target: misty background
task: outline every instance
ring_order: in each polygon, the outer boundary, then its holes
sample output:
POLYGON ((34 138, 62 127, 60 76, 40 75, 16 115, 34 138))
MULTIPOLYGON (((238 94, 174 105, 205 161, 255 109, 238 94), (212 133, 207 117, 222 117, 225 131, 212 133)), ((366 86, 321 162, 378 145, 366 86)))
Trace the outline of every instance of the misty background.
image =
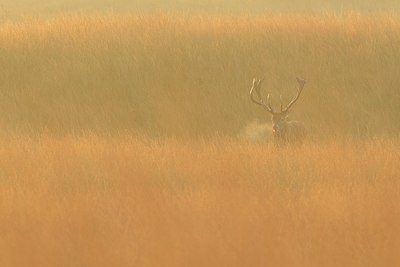
POLYGON ((333 12, 338 13, 352 11, 368 13, 369 12, 396 12, 400 10, 400 1, 394 0, 382 0, 378 1, 368 0, 282 0, 278 1, 272 0, 252 0, 248 1, 228 0, 204 0, 200 1, 194 0, 148 0, 144 1, 118 0, 54 0, 50 1, 42 0, 15 0, 0 2, 2 16, 11 19, 20 19, 27 16, 34 17, 53 16, 62 13, 87 12, 110 12, 124 14, 131 13, 147 14, 145 13, 164 12, 195 14, 220 14, 233 15, 246 14, 251 15, 288 13, 289 14, 318 14, 326 12, 332 13, 333 12))
POLYGON ((296 92, 296 75, 308 80, 303 95, 292 111, 291 118, 305 122, 312 136, 323 136, 348 134, 360 137, 399 134, 400 100, 398 66, 400 59, 400 19, 397 14, 400 4, 395 1, 316 1, 312 0, 282 1, 215 1, 46 1, 18 0, 11 2, 2 2, 0 6, 0 132, 33 133, 45 131, 66 134, 84 131, 113 132, 139 132, 154 136, 193 136, 220 133, 232 136, 246 135, 254 139, 270 135, 270 115, 250 102, 248 94, 253 77, 265 77, 264 94, 269 91, 274 106, 279 105, 279 94, 287 104, 296 92))

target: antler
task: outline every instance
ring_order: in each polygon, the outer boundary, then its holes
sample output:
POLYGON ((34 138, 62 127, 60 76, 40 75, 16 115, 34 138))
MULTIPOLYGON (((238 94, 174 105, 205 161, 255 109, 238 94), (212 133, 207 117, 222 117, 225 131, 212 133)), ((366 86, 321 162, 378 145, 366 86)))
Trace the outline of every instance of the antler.
POLYGON ((306 83, 306 81, 302 79, 298 78, 296 78, 299 85, 297 94, 291 102, 284 108, 283 106, 283 102, 282 95, 280 95, 280 112, 277 112, 272 109, 270 102, 270 97, 269 93, 267 96, 266 103, 264 103, 264 102, 261 95, 261 86, 263 79, 258 79, 254 78, 253 80, 253 84, 250 91, 250 97, 252 101, 256 104, 261 106, 273 115, 283 114, 288 112, 292 106, 298 99, 306 83), (254 91, 256 92, 258 100, 254 98, 254 91))
POLYGON ((275 115, 279 113, 275 112, 271 106, 269 99, 270 95, 268 93, 267 97, 267 101, 265 104, 262 98, 260 90, 261 90, 261 86, 263 79, 258 79, 254 78, 253 80, 253 84, 250 91, 250 99, 256 104, 261 106, 266 110, 273 115, 275 115), (254 98, 254 91, 256 92, 258 99, 258 100, 254 98))
POLYGON ((296 78, 296 79, 299 85, 297 94, 293 100, 288 104, 284 110, 282 110, 282 97, 281 100, 281 113, 285 113, 289 111, 292 106, 298 99, 306 83, 306 81, 297 77, 296 78))

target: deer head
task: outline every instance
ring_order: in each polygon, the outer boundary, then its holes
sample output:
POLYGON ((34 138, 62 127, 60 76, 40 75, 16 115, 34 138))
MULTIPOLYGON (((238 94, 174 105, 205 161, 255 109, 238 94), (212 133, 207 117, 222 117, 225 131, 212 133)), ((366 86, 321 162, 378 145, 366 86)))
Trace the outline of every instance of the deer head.
POLYGON ((280 111, 277 111, 272 108, 270 101, 270 96, 271 95, 267 94, 266 103, 263 99, 261 93, 261 86, 264 79, 253 79, 253 84, 250 91, 250 97, 251 101, 263 108, 272 115, 272 124, 274 136, 277 139, 287 139, 288 128, 291 127, 293 133, 293 126, 287 121, 288 115, 294 103, 298 100, 305 85, 306 81, 297 77, 298 86, 297 95, 284 107, 282 96, 280 94, 280 111))

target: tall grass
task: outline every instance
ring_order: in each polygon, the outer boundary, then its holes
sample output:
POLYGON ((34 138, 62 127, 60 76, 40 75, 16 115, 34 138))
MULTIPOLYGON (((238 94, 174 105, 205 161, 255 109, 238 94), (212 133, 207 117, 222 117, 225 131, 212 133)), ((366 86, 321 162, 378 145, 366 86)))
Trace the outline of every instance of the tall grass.
POLYGON ((42 136, 36 139, 20 137, 2 139, 0 147, 0 260, 1 266, 242 266, 395 266, 399 264, 398 251, 400 247, 399 204, 400 199, 399 140, 352 141, 344 139, 311 144, 296 148, 277 148, 267 143, 259 145, 220 138, 196 141, 156 140, 143 137, 122 136, 109 138, 90 136, 78 138, 53 138, 42 136))
POLYGON ((161 12, 182 12, 186 14, 262 14, 269 13, 278 14, 282 13, 299 14, 319 14, 329 12, 343 12, 351 10, 355 10, 361 12, 375 12, 379 11, 392 12, 398 12, 400 9, 400 4, 395 0, 383 0, 379 1, 367 0, 325 0, 321 1, 317 0, 283 0, 279 1, 269 0, 254 0, 247 2, 236 0, 167 0, 160 1, 156 0, 136 0, 132 1, 120 0, 56 0, 52 1, 40 0, 15 0, 13 1, 3 1, 0 5, 0 14, 5 13, 5 17, 14 18, 26 16, 53 16, 61 13, 80 12, 114 12, 118 14, 135 13, 135 14, 161 12))
POLYGON ((313 135, 348 134, 360 136, 395 135, 399 132, 400 103, 398 65, 400 58, 400 20, 398 16, 380 15, 373 16, 350 14, 341 16, 307 16, 223 17, 158 15, 140 16, 69 16, 46 20, 35 20, 0 25, 0 124, 3 132, 36 132, 45 129, 52 132, 65 133, 86 131, 117 132, 128 130, 156 135, 187 136, 221 133, 236 135, 252 120, 269 121, 268 114, 249 103, 248 92, 253 76, 265 77, 265 89, 270 91, 275 101, 281 93, 288 102, 295 92, 295 76, 300 76, 308 80, 304 94, 293 110, 292 117, 305 122, 313 135))
POLYGON ((142 16, 68 16, 45 20, 29 20, 19 23, 3 23, 0 29, 0 266, 382 266, 397 266, 400 243, 399 177, 400 81, 397 65, 400 59, 400 17, 385 15, 301 16, 219 17, 197 16, 191 17, 159 14, 142 16), (251 143, 235 138, 244 133, 253 137, 268 130, 268 115, 250 102, 248 94, 253 76, 265 77, 265 85, 276 105, 281 93, 287 103, 295 92, 295 77, 300 76, 308 80, 304 93, 294 108, 292 116, 308 125, 310 137, 303 146, 277 147, 268 142, 251 143))

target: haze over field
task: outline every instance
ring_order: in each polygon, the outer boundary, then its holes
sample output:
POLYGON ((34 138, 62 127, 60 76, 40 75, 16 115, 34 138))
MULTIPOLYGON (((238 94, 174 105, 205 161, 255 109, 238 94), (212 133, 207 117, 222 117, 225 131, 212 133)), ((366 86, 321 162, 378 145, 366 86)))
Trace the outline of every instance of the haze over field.
POLYGON ((61 13, 80 12, 113 12, 126 14, 133 13, 176 12, 194 14, 247 14, 251 15, 268 13, 273 14, 279 13, 304 14, 311 14, 353 11, 358 12, 396 12, 400 10, 400 5, 399 1, 393 0, 383 0, 379 1, 365 0, 288 0, 275 1, 273 0, 253 0, 249 1, 227 0, 204 0, 200 1, 190 0, 166 0, 162 1, 154 0, 140 1, 116 0, 57 0, 53 1, 39 0, 15 0, 13 1, 2 1, 1 3, 3 14, 9 18, 20 18, 24 16, 53 16, 61 13))
POLYGON ((133 131, 155 136, 201 136, 219 133, 235 137, 252 121, 269 122, 269 114, 250 103, 249 92, 253 77, 264 77, 264 95, 271 93, 273 105, 277 106, 280 93, 286 104, 296 94, 296 75, 308 80, 303 95, 294 108, 291 117, 306 122, 310 130, 310 138, 323 138, 344 135, 363 137, 396 136, 400 128, 400 106, 398 64, 400 60, 400 17, 393 15, 361 15, 351 14, 340 16, 295 17, 266 16, 256 17, 191 17, 176 15, 125 16, 109 15, 94 15, 62 16, 47 20, 31 20, 17 24, 7 23, 0 28, 0 42, 1 84, 0 113, 1 132, 23 133, 47 131, 59 134, 84 131, 109 132, 133 131))
POLYGON ((0 266, 357 266, 399 266, 400 236, 400 167, 400 74, 400 4, 395 1, 320 1, 314 0, 282 1, 205 1, 183 0, 155 1, 52 1, 16 0, 3 3, 0 13, 0 266), (296 76, 307 80, 302 94, 291 110, 290 117, 303 123, 309 134, 302 144, 274 144, 270 114, 250 101, 249 92, 254 77, 264 78, 262 97, 270 93, 272 107, 279 108, 279 95, 286 105, 296 94, 296 76))

